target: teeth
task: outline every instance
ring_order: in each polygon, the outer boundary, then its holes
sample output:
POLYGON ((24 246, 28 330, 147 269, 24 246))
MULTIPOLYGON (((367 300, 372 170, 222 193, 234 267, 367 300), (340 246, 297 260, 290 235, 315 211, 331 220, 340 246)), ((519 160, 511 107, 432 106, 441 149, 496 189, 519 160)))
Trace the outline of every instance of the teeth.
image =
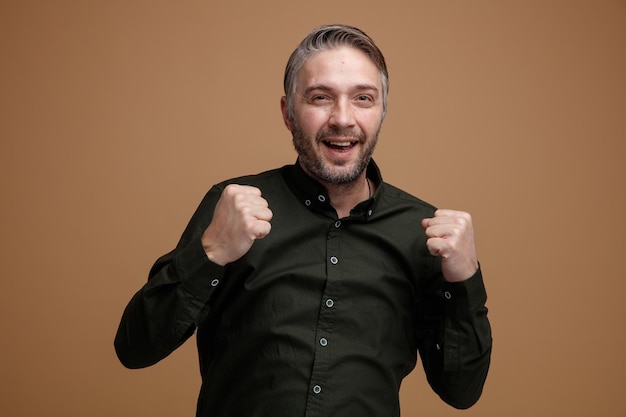
POLYGON ((331 145, 335 146, 346 147, 351 145, 351 142, 349 141, 345 141, 347 142, 330 142, 331 145))

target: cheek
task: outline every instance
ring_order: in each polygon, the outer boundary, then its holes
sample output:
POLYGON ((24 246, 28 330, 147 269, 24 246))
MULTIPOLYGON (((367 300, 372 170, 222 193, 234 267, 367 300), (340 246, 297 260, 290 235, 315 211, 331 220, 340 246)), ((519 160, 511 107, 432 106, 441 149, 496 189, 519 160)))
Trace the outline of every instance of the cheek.
POLYGON ((319 111, 310 111, 308 112, 303 112, 296 116, 297 122, 302 131, 309 135, 312 133, 316 133, 324 127, 328 119, 328 118, 323 112, 319 111))
POLYGON ((377 114, 373 115, 371 114, 367 114, 362 117, 358 118, 358 123, 363 132, 370 136, 376 134, 379 130, 381 126, 382 122, 382 114, 377 114))

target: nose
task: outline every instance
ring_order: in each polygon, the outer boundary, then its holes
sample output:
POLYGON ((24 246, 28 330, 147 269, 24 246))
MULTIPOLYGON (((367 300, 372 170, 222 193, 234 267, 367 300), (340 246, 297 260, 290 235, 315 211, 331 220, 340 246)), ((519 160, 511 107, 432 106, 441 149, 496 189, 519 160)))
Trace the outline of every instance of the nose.
POLYGON ((340 128, 347 128, 355 126, 355 120, 354 116, 353 109, 348 99, 337 99, 333 105, 329 119, 330 126, 340 128))

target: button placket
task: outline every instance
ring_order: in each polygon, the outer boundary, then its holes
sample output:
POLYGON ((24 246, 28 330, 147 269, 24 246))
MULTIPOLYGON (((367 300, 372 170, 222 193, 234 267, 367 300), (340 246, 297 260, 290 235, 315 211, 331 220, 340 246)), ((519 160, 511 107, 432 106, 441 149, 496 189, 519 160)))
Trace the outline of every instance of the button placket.
POLYGON ((333 324, 336 319, 336 300, 340 293, 341 262, 340 243, 344 225, 342 221, 334 218, 327 229, 326 250, 326 283, 319 306, 319 314, 316 328, 315 351, 309 389, 310 394, 307 401, 307 410, 317 410, 321 409, 324 397, 329 385, 329 366, 332 362, 333 348, 332 350, 333 324))

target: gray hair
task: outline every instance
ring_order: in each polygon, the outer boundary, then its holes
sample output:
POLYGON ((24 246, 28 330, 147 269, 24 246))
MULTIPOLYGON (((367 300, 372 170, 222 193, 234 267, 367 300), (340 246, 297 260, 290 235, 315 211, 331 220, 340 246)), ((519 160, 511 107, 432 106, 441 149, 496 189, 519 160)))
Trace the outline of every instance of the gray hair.
POLYGON ((383 54, 368 35, 358 28, 345 25, 324 25, 315 29, 307 35, 293 52, 290 57, 287 64, 284 77, 284 89, 289 118, 293 121, 294 115, 294 103, 296 92, 296 79, 300 70, 308 58, 317 53, 325 50, 341 46, 351 46, 365 53, 380 71, 383 93, 383 116, 386 112, 389 83, 388 72, 383 54))

